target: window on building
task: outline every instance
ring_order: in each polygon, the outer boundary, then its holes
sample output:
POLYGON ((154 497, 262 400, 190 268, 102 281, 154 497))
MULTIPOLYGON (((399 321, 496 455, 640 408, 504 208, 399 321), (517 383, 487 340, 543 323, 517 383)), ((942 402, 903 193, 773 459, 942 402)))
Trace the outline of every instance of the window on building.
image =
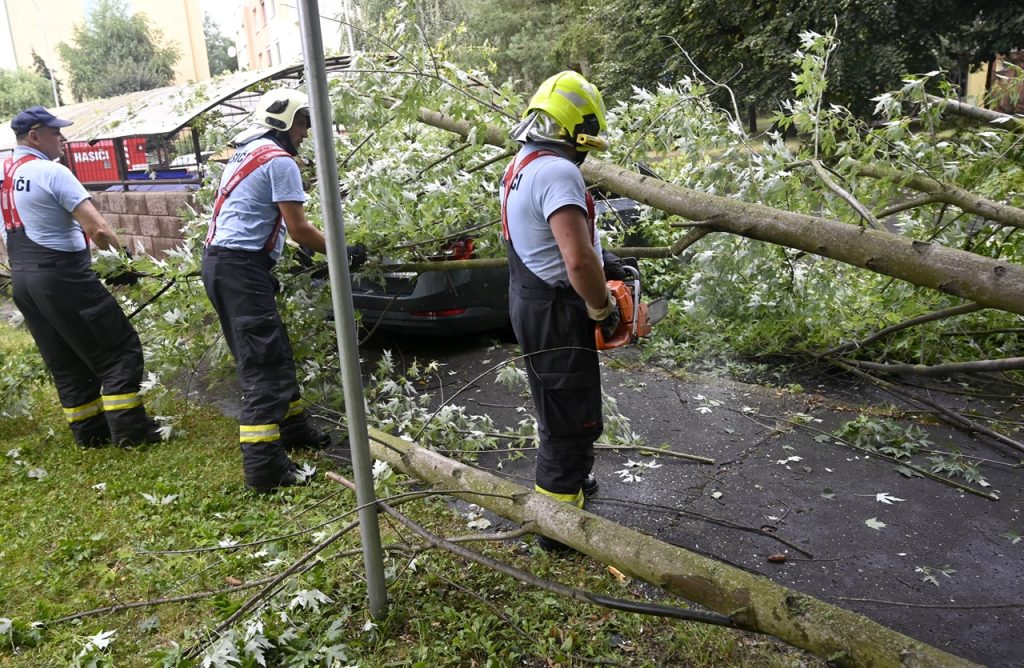
POLYGON ((276 54, 276 59, 279 64, 283 61, 280 42, 275 40, 274 47, 276 54))
POLYGON ((273 18, 276 14, 276 4, 275 0, 266 0, 267 14, 268 18, 273 18))
POLYGON ((261 21, 261 26, 264 27, 267 25, 267 14, 264 0, 260 0, 259 6, 259 10, 261 21))
POLYGON ((270 47, 267 47, 265 53, 268 66, 273 65, 274 63, 272 56, 270 47))

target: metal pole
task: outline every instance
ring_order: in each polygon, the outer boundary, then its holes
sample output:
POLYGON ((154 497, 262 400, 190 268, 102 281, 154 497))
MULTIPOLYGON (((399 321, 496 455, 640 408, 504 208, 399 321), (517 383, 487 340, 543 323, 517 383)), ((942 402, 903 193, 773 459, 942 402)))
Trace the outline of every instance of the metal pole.
POLYGON ((298 5, 308 93, 309 97, 319 190, 322 202, 332 300, 340 359, 357 502, 360 507, 359 517, 371 617, 380 619, 386 615, 388 605, 375 494, 371 467, 363 390, 359 367, 358 351, 341 201, 330 104, 317 0, 299 0, 298 5))

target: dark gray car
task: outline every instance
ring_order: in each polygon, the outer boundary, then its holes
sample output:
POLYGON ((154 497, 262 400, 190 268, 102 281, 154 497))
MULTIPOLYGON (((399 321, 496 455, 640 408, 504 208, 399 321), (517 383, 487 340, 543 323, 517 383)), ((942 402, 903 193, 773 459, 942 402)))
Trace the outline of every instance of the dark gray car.
MULTIPOLYGON (((501 330, 509 326, 508 305, 508 268, 503 267, 468 269, 445 272, 386 272, 383 284, 369 279, 355 278, 352 286, 354 307, 361 312, 363 327, 368 331, 385 331, 411 335, 460 336, 501 330)), ((633 222, 637 215, 637 202, 624 198, 597 200, 596 210, 599 217, 614 215, 620 224, 633 222)), ((472 239, 460 239, 450 250, 450 259, 468 259, 472 252, 472 239)))

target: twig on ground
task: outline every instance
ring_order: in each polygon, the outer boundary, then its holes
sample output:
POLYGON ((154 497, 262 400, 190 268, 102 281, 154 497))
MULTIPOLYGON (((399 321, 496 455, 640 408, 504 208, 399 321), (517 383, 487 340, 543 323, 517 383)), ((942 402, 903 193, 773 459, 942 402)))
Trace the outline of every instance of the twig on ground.
POLYGON ((832 363, 874 384, 907 401, 929 406, 937 411, 940 417, 957 427, 968 431, 972 431, 987 436, 996 442, 1001 443, 1024 453, 1024 444, 982 425, 978 424, 959 413, 929 399, 915 395, 900 389, 892 383, 876 377, 838 359, 831 359, 832 363))
POLYGON ((682 516, 756 534, 773 539, 813 560, 813 554, 776 534, 764 531, 759 528, 742 525, 685 509, 658 504, 606 497, 596 497, 588 499, 587 503, 605 503, 640 507, 669 512, 682 516))
MULTIPOLYGON (((220 589, 194 593, 185 595, 119 604, 77 613, 46 621, 45 624, 55 624, 105 614, 110 614, 132 609, 157 606, 165 604, 197 600, 253 588, 270 582, 278 576, 270 576, 261 579, 220 589)), ((303 572, 312 568, 317 564, 310 564, 303 572)))
POLYGON ((859 602, 863 602, 912 608, 959 609, 991 609, 1014 608, 1024 608, 1024 602, 1018 602, 987 604, 928 604, 912 603, 865 598, 834 596, 836 600, 859 602))

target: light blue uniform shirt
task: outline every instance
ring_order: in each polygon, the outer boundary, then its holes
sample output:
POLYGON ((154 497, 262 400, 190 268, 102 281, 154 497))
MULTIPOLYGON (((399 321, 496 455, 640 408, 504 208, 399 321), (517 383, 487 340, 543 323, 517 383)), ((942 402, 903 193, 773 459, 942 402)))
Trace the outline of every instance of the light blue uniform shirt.
MULTIPOLYGON (((292 158, 280 157, 262 165, 239 183, 225 201, 216 221, 215 235, 209 244, 238 250, 257 251, 264 249, 281 215, 277 202, 291 202, 304 203, 307 199, 303 189, 299 168, 292 158)), ((247 156, 255 149, 276 143, 269 139, 260 138, 244 144, 232 157, 221 178, 220 185, 225 185, 247 156)), ((285 226, 282 220, 278 235, 270 255, 275 261, 279 258, 284 244, 285 226)))
MULTIPOLYGON (((40 159, 23 163, 15 173, 15 189, 13 193, 13 200, 27 236, 31 241, 50 249, 70 252, 83 250, 87 247, 83 230, 77 221, 72 217, 71 212, 90 197, 89 193, 66 167, 49 159, 42 153, 25 145, 14 148, 13 160, 16 161, 28 153, 40 159)), ((0 180, 4 177, 0 168, 0 180)), ((7 236, 4 229, 4 242, 7 236)))
MULTIPOLYGON (((550 285, 560 282, 569 285, 568 273, 560 251, 547 219, 562 206, 575 205, 586 215, 586 186, 579 168, 571 161, 563 157, 541 156, 522 169, 516 188, 510 190, 506 205, 509 233, 514 248, 521 261, 536 275, 550 285)), ((539 150, 548 150, 564 155, 556 146, 527 143, 514 159, 518 166, 526 156, 539 150)), ((600 242, 595 225, 593 243, 598 259, 602 257, 600 242)), ((504 182, 498 196, 504 197, 504 182)))

